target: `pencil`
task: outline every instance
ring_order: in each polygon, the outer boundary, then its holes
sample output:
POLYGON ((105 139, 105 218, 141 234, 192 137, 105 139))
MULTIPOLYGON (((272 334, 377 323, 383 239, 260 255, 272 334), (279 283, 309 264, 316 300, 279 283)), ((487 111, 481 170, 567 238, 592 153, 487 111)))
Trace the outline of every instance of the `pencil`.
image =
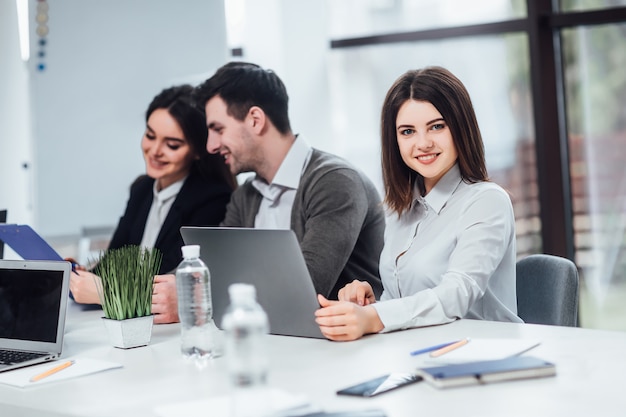
POLYGON ((410 352, 410 355, 414 356, 438 350, 458 342, 459 341, 452 341, 454 342, 449 342, 429 347, 417 350, 410 352))
POLYGON ((444 347, 435 351, 430 354, 431 357, 438 357, 442 355, 458 348, 465 345, 466 344, 470 341, 470 338, 468 337, 457 342, 444 347))
POLYGON ((36 382, 47 377, 52 375, 62 370, 67 368, 75 363, 74 359, 63 363, 57 366, 47 370, 30 378, 30 382, 36 382))

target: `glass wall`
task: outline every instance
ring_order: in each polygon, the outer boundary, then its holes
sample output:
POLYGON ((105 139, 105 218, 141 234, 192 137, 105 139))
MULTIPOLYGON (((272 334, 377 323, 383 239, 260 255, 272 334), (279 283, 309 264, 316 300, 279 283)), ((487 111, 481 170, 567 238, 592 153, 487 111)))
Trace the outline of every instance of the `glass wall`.
POLYGON ((560 9, 565 12, 584 11, 600 10, 610 8, 618 7, 622 6, 626 6, 626 0, 560 0, 560 9))
POLYGON ((345 38, 411 31, 486 23, 521 18, 525 17, 525 0, 482 0, 478 1, 456 0, 329 0, 328 5, 331 12, 330 17, 330 38, 345 38))
POLYGON ((562 31, 565 69, 567 108, 574 217, 576 262, 581 272, 583 289, 582 294, 581 318, 583 327, 626 328, 623 313, 615 314, 617 308, 621 309, 626 292, 626 73, 626 24, 567 29, 562 31))

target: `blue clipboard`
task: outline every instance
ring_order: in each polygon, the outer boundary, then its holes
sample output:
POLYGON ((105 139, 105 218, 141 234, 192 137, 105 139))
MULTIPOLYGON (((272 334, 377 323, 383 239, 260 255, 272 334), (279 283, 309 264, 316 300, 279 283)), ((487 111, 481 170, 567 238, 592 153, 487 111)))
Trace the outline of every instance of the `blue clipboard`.
POLYGON ((8 224, 0 224, 0 239, 16 253, 25 260, 41 260, 60 261, 64 260, 49 244, 28 225, 8 224))

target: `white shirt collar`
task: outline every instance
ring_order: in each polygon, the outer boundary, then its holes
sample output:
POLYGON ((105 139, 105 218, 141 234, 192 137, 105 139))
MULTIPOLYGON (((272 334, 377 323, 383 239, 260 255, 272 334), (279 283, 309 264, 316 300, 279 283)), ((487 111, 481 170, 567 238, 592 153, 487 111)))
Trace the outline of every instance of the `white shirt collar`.
POLYGON ((310 158, 312 148, 301 135, 297 135, 295 140, 281 164, 271 184, 269 184, 257 175, 252 181, 252 185, 266 198, 272 201, 285 189, 297 190, 300 182, 300 177, 310 158))
POLYGON ((432 208, 435 212, 439 213, 449 199, 462 181, 459 168, 457 163, 447 172, 444 175, 430 191, 426 196, 422 197, 417 189, 414 192, 414 197, 413 206, 420 204, 426 204, 432 208))
POLYGON ((157 182, 155 179, 153 186, 153 197, 157 200, 159 204, 162 204, 169 199, 173 198, 178 194, 182 187, 187 177, 187 176, 182 179, 178 181, 159 191, 157 189, 157 182))

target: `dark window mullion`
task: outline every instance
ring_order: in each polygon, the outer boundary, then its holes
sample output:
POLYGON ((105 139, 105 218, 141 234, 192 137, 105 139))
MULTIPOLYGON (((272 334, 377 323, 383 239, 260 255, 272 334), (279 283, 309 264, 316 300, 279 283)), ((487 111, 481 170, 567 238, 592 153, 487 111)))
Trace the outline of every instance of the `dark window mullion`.
POLYGON ((391 43, 424 41, 446 39, 460 37, 505 34, 505 33, 526 31, 528 26, 527 19, 516 19, 505 21, 482 24, 464 26, 424 30, 375 35, 363 37, 350 38, 331 40, 331 49, 375 45, 391 43))
POLYGON ((551 0, 528 1, 529 38, 531 81, 535 127, 535 143, 538 179, 543 252, 566 257, 573 260, 574 254, 572 211, 570 194, 569 164, 567 136, 565 121, 563 86, 563 75, 560 63, 560 38, 557 30, 551 28, 548 17, 552 12, 551 0))
POLYGON ((619 7, 593 11, 560 13, 556 13, 548 17, 548 24, 555 29, 560 29, 575 26, 596 25, 618 23, 623 23, 626 19, 626 7, 619 7))

